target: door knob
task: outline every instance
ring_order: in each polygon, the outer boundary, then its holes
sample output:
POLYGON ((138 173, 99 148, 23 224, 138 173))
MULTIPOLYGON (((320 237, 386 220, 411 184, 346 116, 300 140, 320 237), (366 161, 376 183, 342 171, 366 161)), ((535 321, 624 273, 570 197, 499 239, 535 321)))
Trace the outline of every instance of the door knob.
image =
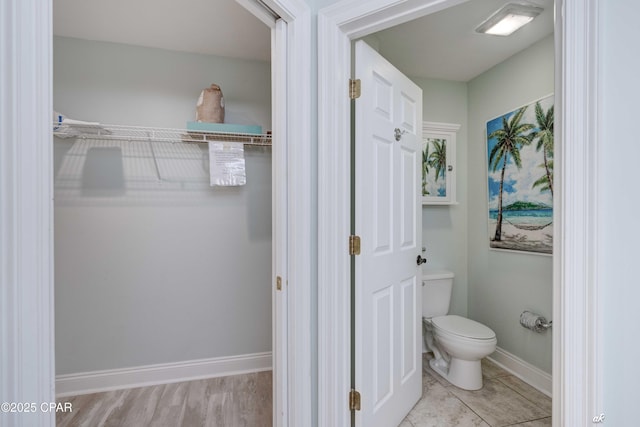
POLYGON ((417 257, 416 263, 417 261, 417 265, 421 265, 427 262, 427 259, 422 257, 423 256, 419 255, 417 257))
POLYGON ((395 128, 394 131, 395 140, 398 141, 400 141, 402 137, 406 132, 406 130, 402 130, 398 128, 395 128))

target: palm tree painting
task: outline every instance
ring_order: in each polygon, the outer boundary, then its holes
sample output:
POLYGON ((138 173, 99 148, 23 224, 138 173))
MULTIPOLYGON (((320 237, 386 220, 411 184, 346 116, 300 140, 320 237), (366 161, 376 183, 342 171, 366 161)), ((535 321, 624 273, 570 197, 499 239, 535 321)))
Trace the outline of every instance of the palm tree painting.
POLYGON ((431 195, 428 187, 429 163, 429 155, 430 157, 429 148, 429 144, 425 144, 422 153, 422 196, 431 195))
POLYGON ((429 164, 434 170, 435 181, 437 182, 441 178, 443 182, 445 178, 445 172, 447 163, 446 154, 446 141, 447 140, 443 139, 434 138, 429 140, 433 146, 434 150, 429 156, 428 160, 429 164))
POLYGON ((447 142, 446 138, 436 138, 426 137, 423 146, 423 169, 422 192, 423 196, 445 197, 447 195, 446 180, 447 157, 446 156, 447 142))
POLYGON ((552 216, 553 194, 553 95, 524 106, 487 122, 487 151, 489 216, 489 242, 491 248, 548 254, 552 252, 553 232, 552 216))
POLYGON ((542 150, 543 156, 543 163, 538 166, 545 168, 545 173, 536 181, 533 183, 533 187, 541 187, 541 191, 549 190, 553 197, 553 167, 554 123, 554 107, 553 105, 545 112, 538 101, 535 106, 535 112, 537 129, 531 135, 533 141, 537 141, 536 148, 537 152, 542 150))

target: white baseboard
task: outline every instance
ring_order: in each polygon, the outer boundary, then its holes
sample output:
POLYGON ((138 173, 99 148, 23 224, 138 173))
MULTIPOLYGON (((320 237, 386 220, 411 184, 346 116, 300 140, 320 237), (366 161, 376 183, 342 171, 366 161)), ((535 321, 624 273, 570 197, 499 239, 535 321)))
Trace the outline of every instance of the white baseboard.
POLYGON ((498 347, 494 353, 487 358, 520 379, 550 397, 552 397, 552 376, 538 368, 502 349, 498 347))
POLYGON ((217 377, 263 371, 272 369, 272 356, 271 352, 252 354, 163 364, 72 374, 56 376, 56 397, 61 397, 137 387, 217 377))

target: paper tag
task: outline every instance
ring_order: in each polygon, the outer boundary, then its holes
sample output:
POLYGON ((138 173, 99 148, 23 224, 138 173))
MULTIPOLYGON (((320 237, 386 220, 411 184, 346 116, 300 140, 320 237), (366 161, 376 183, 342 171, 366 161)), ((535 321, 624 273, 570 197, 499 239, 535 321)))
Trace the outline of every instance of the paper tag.
POLYGON ((210 186, 238 186, 246 184, 246 178, 244 152, 244 147, 243 143, 233 142, 225 142, 209 141, 210 186))

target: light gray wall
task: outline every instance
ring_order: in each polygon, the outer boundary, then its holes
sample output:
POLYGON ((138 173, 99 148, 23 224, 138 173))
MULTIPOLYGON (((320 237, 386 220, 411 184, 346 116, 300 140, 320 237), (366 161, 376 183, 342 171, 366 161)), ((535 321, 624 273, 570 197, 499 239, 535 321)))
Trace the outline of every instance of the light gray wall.
POLYGON ((638 425, 637 394, 640 375, 638 330, 637 321, 640 290, 638 275, 638 244, 640 237, 637 214, 640 208, 637 176, 640 151, 637 135, 638 119, 638 100, 640 96, 640 84, 638 78, 639 60, 636 43, 640 38, 640 28, 636 22, 640 9, 640 3, 631 1, 599 2, 601 31, 600 46, 600 66, 602 127, 598 155, 601 167, 598 176, 602 179, 597 189, 601 208, 599 242, 600 247, 597 268, 602 293, 600 297, 604 311, 603 343, 599 343, 604 350, 604 411, 607 425, 626 427, 638 425))
POLYGON ((266 62, 244 60, 137 47, 113 43, 95 42, 63 37, 54 37, 54 109, 76 119, 115 124, 183 128, 186 121, 195 120, 195 105, 201 90, 213 83, 220 85, 225 98, 226 110, 225 122, 240 124, 258 124, 269 130, 271 125, 270 102, 270 64, 266 62))
POLYGON ((486 121, 529 103, 554 92, 554 55, 553 36, 549 36, 472 80, 468 83, 469 114, 468 176, 468 249, 469 299, 469 316, 473 319, 484 323, 496 332, 499 347, 551 374, 552 348, 552 332, 538 334, 519 326, 519 315, 524 309, 533 310, 550 319, 552 314, 552 257, 490 250, 488 242, 486 148, 486 121))
MULTIPOLYGON (((271 157, 269 148, 246 148, 247 186, 235 188, 209 188, 206 170, 206 146, 154 143, 160 176, 156 171, 147 143, 84 143, 57 139, 55 143, 55 254, 56 374, 63 374, 263 352, 271 350, 271 157)), ((226 100, 227 122, 270 126, 270 64, 57 37, 54 41, 54 108, 72 118, 105 123, 184 128, 185 122, 194 119, 196 101, 201 89, 215 82, 221 86, 226 100)))
POLYGON ((467 83, 411 77, 413 81, 423 89, 423 121, 429 121, 461 124, 461 128, 457 135, 456 156, 457 168, 457 197, 458 205, 442 206, 424 205, 422 210, 423 218, 423 244, 427 249, 426 257, 428 261, 423 268, 444 269, 453 271, 455 275, 450 313, 466 316, 468 300, 467 253, 467 130, 467 83))

